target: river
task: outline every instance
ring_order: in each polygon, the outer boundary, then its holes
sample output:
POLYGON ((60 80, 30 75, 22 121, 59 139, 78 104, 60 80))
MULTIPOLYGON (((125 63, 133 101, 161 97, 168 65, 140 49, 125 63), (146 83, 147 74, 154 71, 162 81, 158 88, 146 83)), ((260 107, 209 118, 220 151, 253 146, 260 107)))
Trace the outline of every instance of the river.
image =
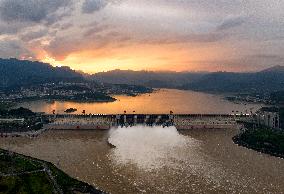
POLYGON ((65 110, 69 108, 75 108, 79 111, 75 112, 80 114, 84 109, 88 115, 89 113, 96 114, 120 114, 126 111, 130 113, 134 112, 143 114, 168 113, 172 111, 177 114, 202 113, 204 114, 209 113, 222 113, 229 114, 233 111, 245 112, 255 111, 262 106, 259 104, 248 104, 242 103, 238 104, 225 100, 222 95, 217 95, 198 92, 169 89, 161 89, 149 94, 143 94, 135 97, 127 96, 113 96, 118 100, 114 102, 102 103, 87 103, 71 102, 55 101, 51 102, 43 101, 32 101, 19 104, 19 105, 30 109, 36 112, 45 112, 51 114, 54 109, 58 113, 64 113, 65 110))
POLYGON ((173 128, 158 129, 138 127, 139 128, 115 129, 108 131, 49 131, 36 138, 2 138, 0 144, 1 148, 7 149, 52 162, 71 176, 94 185, 103 190, 112 193, 250 193, 284 193, 284 160, 238 146, 233 143, 231 137, 237 133, 236 129, 218 130, 191 130, 178 132, 173 128), (108 138, 118 147, 112 149, 107 142, 108 138))
MULTIPOLYGON (((208 130, 210 129, 178 131, 173 127, 166 128, 158 127, 151 128, 143 126, 128 128, 118 128, 105 131, 49 131, 35 138, 20 137, 16 138, 1 138, 0 147, 51 162, 75 178, 89 183, 109 193, 250 193, 284 193, 284 160, 254 151, 234 144, 231 138, 239 132, 237 129, 208 130), (110 146, 108 141, 116 147, 110 146)), ((145 94, 136 97, 116 96, 118 101, 110 103, 86 103, 62 102, 56 101, 52 103, 41 101, 24 103, 19 106, 30 107, 33 111, 50 113, 53 109, 60 114, 67 108, 77 108, 79 114, 83 109, 88 113, 103 113, 108 114, 121 113, 125 110, 130 113, 134 110, 138 113, 168 113, 171 109, 175 113, 229 113, 233 111, 245 112, 249 110, 256 110, 262 105, 254 104, 237 104, 224 100, 222 96, 188 91, 162 89, 150 94, 145 94)))

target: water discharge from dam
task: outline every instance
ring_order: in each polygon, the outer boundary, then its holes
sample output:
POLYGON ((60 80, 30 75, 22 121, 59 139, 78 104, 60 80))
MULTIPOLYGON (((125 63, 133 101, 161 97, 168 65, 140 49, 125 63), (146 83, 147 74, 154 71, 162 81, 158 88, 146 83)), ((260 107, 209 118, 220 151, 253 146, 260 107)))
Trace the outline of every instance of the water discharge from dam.
MULTIPOLYGON (((173 183, 171 178, 168 183, 172 191, 179 191, 183 184, 191 184, 189 180, 199 179, 202 178, 206 183, 208 188, 215 189, 214 187, 222 187, 223 183, 229 184, 233 192, 238 187, 248 183, 246 183, 240 179, 230 178, 226 170, 216 163, 210 158, 211 157, 200 152, 200 142, 197 140, 179 133, 175 126, 168 127, 156 126, 152 127, 139 125, 139 126, 114 128, 110 130, 110 136, 107 141, 114 147, 109 155, 110 159, 118 169, 131 165, 133 165, 138 168, 138 171, 145 173, 147 178, 144 183, 147 182, 147 185, 154 187, 153 183, 153 179, 157 179, 162 174, 166 172, 167 176, 178 177, 173 183)), ((163 186, 156 186, 156 188, 163 190, 163 186)))
POLYGON ((236 129, 217 129, 177 130, 173 127, 166 128, 158 127, 146 127, 138 126, 134 127, 113 129, 108 131, 94 130, 50 130, 36 138, 3 138, 0 142, 0 147, 34 157, 52 162, 73 177, 91 184, 109 193, 210 193, 244 193, 248 194, 261 193, 284 193, 284 160, 238 146, 233 143, 232 137, 240 131, 236 129), (108 139, 115 147, 109 146, 108 139))
POLYGON ((178 133, 177 129, 174 126, 168 127, 157 126, 151 127, 139 125, 139 126, 128 127, 124 127, 112 128, 110 131, 110 136, 108 139, 109 143, 116 147, 111 152, 110 158, 119 165, 124 165, 128 163, 131 163, 136 165, 140 168, 147 171, 161 168, 168 167, 178 163, 176 162, 183 159, 182 153, 183 149, 190 149, 194 150, 197 146, 198 142, 192 138, 186 137, 178 133))

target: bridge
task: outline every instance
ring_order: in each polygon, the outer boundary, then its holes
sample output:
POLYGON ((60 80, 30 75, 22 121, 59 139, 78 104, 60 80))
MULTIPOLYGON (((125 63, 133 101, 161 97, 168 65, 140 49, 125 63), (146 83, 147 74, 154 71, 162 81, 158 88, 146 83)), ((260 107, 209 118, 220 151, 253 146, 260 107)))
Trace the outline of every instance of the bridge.
POLYGON ((91 114, 87 115, 83 114, 44 114, 43 117, 44 119, 49 121, 51 123, 47 126, 52 129, 110 129, 111 127, 124 126, 129 126, 142 125, 153 126, 157 125, 164 126, 176 126, 178 130, 187 129, 202 129, 206 128, 211 129, 217 129, 230 128, 238 126, 238 121, 248 121, 252 119, 252 115, 246 114, 247 115, 225 114, 91 114))

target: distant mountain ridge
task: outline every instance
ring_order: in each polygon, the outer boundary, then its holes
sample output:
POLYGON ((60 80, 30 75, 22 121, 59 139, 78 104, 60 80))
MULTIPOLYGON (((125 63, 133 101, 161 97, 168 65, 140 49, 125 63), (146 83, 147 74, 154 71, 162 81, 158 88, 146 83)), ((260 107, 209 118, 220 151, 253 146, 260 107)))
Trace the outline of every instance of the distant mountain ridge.
POLYGON ((223 72, 219 72, 208 74, 204 76, 196 82, 186 84, 181 87, 184 89, 188 89, 197 91, 214 92, 270 92, 284 90, 284 75, 283 66, 274 66, 276 67, 269 68, 259 72, 251 73, 239 73, 223 72))
POLYGON ((83 76, 79 73, 76 72, 68 67, 54 67, 49 64, 35 61, 20 60, 12 58, 13 59, 0 59, 0 87, 3 88, 19 87, 28 85, 44 83, 63 81, 76 81, 83 80, 83 76))
POLYGON ((284 73, 284 66, 278 65, 262 70, 261 72, 273 72, 280 73, 278 72, 284 73))
POLYGON ((195 73, 189 72, 165 72, 143 71, 123 70, 111 70, 113 71, 103 72, 97 73, 89 77, 92 79, 99 82, 115 84, 126 84, 141 85, 149 87, 164 88, 177 88, 187 83, 191 82, 196 81, 206 74, 205 72, 199 72, 195 73))
POLYGON ((90 80, 103 83, 116 84, 139 85, 148 87, 163 88, 171 88, 210 92, 271 92, 284 90, 284 66, 276 66, 257 72, 244 73, 222 72, 216 72, 212 73, 206 72, 165 72, 143 71, 121 70, 115 70, 107 72, 102 72, 91 75, 79 73, 67 67, 54 67, 49 64, 43 63, 42 62, 13 59, 0 59, 0 89, 11 88, 25 86, 31 86, 35 84, 59 82, 60 81, 71 81, 73 82, 90 80))
POLYGON ((108 83, 131 84, 136 84, 150 87, 165 88, 173 88, 191 90, 209 92, 268 92, 284 90, 284 66, 275 66, 258 72, 246 73, 222 72, 207 73, 205 72, 159 72, 143 71, 121 70, 115 70, 107 72, 97 73, 89 77, 94 80, 100 82, 108 83))

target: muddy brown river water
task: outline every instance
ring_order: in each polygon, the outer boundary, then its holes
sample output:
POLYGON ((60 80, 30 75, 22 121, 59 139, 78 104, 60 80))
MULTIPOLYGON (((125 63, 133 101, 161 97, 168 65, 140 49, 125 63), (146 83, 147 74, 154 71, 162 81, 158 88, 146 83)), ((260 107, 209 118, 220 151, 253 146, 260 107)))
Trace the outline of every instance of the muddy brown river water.
POLYGON ((74 177, 92 184, 101 189, 110 193, 251 193, 284 193, 284 160, 241 147, 234 144, 231 139, 238 131, 234 129, 220 130, 190 130, 177 132, 175 128, 153 128, 138 127, 125 129, 115 129, 108 131, 49 131, 36 138, 0 138, 0 147, 52 162, 69 174, 74 177), (117 147, 112 149, 108 143, 108 139, 117 147))

